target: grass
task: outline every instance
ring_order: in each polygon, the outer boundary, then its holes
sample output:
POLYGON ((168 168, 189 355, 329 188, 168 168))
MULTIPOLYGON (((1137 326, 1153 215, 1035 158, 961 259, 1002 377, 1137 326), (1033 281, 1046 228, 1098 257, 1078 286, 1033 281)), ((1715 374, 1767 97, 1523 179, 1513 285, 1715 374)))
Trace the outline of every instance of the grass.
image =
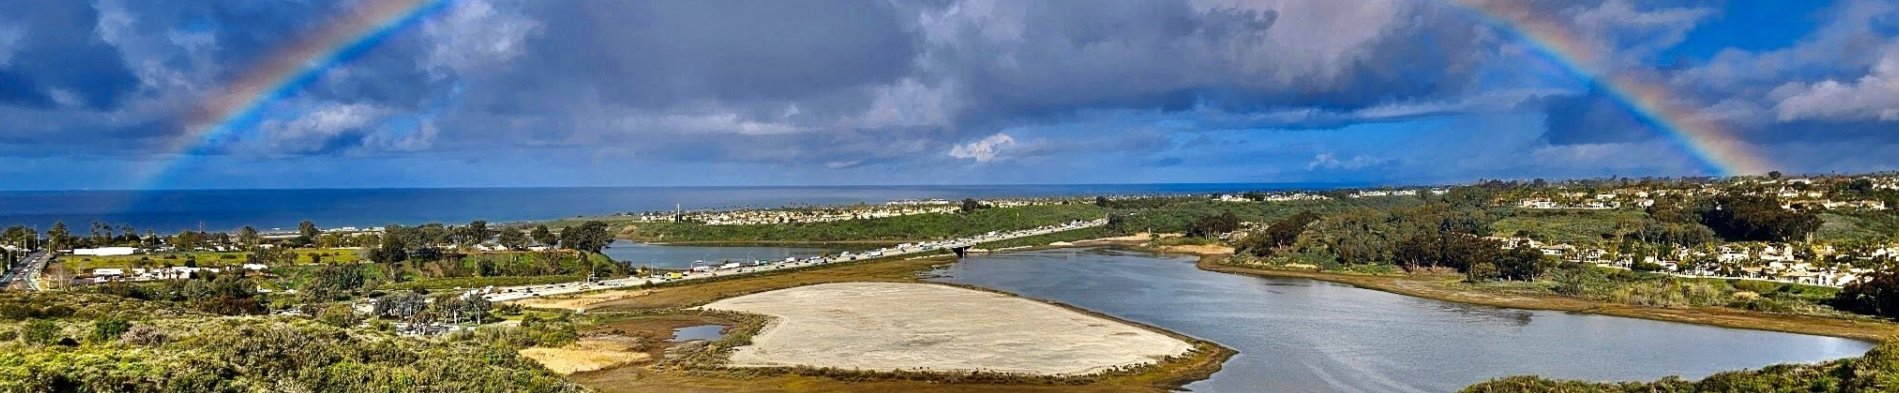
MULTIPOLYGON (((143 267, 185 266, 186 261, 194 261, 198 267, 225 267, 241 265, 248 260, 249 252, 232 252, 194 251, 116 256, 63 256, 58 259, 69 268, 79 272, 88 272, 97 268, 130 268, 143 262, 143 267)), ((296 255, 296 264, 312 263, 319 255, 324 262, 355 262, 363 259, 357 249, 298 249, 293 251, 296 255)))
POLYGON ((1630 232, 1648 218, 1644 212, 1632 210, 1543 210, 1515 209, 1506 217, 1491 224, 1494 234, 1501 236, 1513 236, 1520 232, 1528 232, 1531 238, 1541 241, 1581 245, 1603 242, 1604 236, 1617 237, 1630 232))
POLYGON ((1823 221, 1822 226, 1813 234, 1816 240, 1840 242, 1867 243, 1892 241, 1899 238, 1899 216, 1889 212, 1827 212, 1820 215, 1823 221))
POLYGON ((585 279, 587 275, 518 276, 471 277, 435 278, 424 278, 413 281, 379 285, 378 290, 398 290, 472 288, 532 285, 539 285, 579 281, 585 279))

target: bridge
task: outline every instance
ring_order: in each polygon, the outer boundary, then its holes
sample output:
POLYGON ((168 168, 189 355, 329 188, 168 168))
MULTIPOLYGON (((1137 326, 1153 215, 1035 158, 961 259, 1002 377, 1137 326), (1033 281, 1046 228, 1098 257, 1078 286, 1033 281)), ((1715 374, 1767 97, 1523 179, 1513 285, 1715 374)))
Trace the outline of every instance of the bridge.
POLYGON ((951 250, 959 259, 965 257, 968 250, 974 246, 974 242, 961 242, 957 243, 954 243, 943 245, 942 248, 951 250))

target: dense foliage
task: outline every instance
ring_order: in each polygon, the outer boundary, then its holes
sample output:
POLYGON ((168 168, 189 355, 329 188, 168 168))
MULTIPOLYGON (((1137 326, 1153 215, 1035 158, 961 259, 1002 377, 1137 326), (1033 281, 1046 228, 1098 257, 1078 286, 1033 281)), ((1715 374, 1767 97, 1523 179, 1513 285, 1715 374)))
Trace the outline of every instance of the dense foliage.
POLYGON ((1287 247, 1293 245, 1300 235, 1306 232, 1307 227, 1321 218, 1318 214, 1308 211, 1303 211, 1297 214, 1283 218, 1270 224, 1264 229, 1251 234, 1240 241, 1236 248, 1260 257, 1269 256, 1281 247, 1287 247))
POLYGON ((1889 267, 1872 274, 1862 280, 1847 284, 1839 292, 1832 302, 1833 306, 1842 310, 1866 314, 1895 318, 1899 318, 1899 268, 1889 267))
POLYGON ((42 293, 29 296, 0 296, 0 310, 34 309, 30 316, 11 313, 0 321, 0 392, 236 392, 331 391, 368 392, 444 392, 581 391, 585 390, 516 355, 517 349, 534 345, 561 345, 575 340, 574 325, 560 321, 525 321, 520 327, 490 328, 433 339, 404 337, 375 329, 340 327, 307 319, 280 317, 220 317, 170 310, 165 301, 133 299, 101 294, 42 293), (75 311, 44 311, 54 307, 75 311))
POLYGON ((1822 222, 1815 212, 1783 209, 1778 201, 1771 198, 1747 196, 1719 196, 1712 201, 1712 207, 1701 212, 1701 222, 1725 239, 1732 241, 1785 241, 1798 240, 1820 228, 1822 222))
POLYGON ((1771 366, 1756 370, 1721 372, 1695 382, 1673 377, 1653 382, 1628 382, 1612 383, 1554 380, 1531 376, 1508 377, 1474 385, 1461 390, 1467 393, 1506 393, 1529 392, 1600 393, 1671 392, 1682 393, 1705 392, 1794 392, 1883 393, 1899 391, 1899 342, 1888 342, 1878 346, 1861 357, 1814 364, 1788 364, 1771 366))

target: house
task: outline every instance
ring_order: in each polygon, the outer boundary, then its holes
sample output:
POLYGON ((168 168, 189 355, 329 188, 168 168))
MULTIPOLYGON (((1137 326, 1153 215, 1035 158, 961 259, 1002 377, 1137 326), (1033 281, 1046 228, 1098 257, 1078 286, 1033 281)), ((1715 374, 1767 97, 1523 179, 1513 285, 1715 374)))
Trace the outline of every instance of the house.
POLYGON ((98 248, 84 248, 72 250, 73 255, 92 256, 116 256, 133 255, 138 249, 134 247, 100 247, 98 248))
POLYGON ((1536 198, 1538 199, 1532 199, 1524 200, 1519 203, 1519 208, 1540 209, 1554 209, 1558 207, 1556 203, 1548 199, 1536 198))

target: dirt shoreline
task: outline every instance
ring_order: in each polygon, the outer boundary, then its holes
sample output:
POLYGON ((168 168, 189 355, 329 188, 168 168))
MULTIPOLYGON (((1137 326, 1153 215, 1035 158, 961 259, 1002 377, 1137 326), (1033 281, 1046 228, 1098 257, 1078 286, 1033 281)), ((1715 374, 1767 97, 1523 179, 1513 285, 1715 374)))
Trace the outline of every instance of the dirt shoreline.
POLYGON ((1720 307, 1664 308, 1631 305, 1552 295, 1505 294, 1464 290, 1445 287, 1448 279, 1437 277, 1356 274, 1237 266, 1219 263, 1233 252, 1231 247, 1182 245, 1154 247, 1145 245, 1151 235, 1142 234, 1075 241, 1066 244, 1030 246, 1005 250, 1009 252, 1088 247, 1117 247, 1199 257, 1198 269, 1222 273, 1268 277, 1313 279, 1403 295, 1459 303, 1511 308, 1573 312, 1732 328, 1827 336, 1879 342, 1899 336, 1899 323, 1796 315, 1774 314, 1720 307))
POLYGON ((1231 249, 1209 252, 1191 247, 1171 246, 1157 248, 1131 244, 1121 239, 1098 239, 1085 243, 1096 246, 1118 246, 1167 253, 1185 254, 1199 256, 1196 268, 1214 272, 1264 277, 1313 279, 1408 296, 1459 303, 1522 309, 1572 312, 1731 328, 1838 337, 1876 343, 1899 336, 1899 324, 1869 320, 1854 320, 1813 316, 1773 314, 1719 307, 1669 308, 1639 306, 1552 295, 1504 294, 1453 289, 1445 286, 1451 279, 1439 277, 1372 275, 1258 268, 1223 264, 1222 260, 1231 255, 1231 249))
POLYGON ((725 367, 773 367, 802 366, 844 369, 928 371, 950 373, 991 372, 1062 376, 1078 376, 1153 363, 1160 359, 1185 355, 1194 347, 1189 342, 1135 326, 1071 311, 1057 306, 1010 295, 925 283, 880 283, 859 282, 809 285, 719 300, 699 308, 768 315, 774 321, 752 336, 751 343, 734 351, 725 367))
MULTIPOLYGON (((691 392, 732 390, 766 392, 791 391, 882 392, 887 391, 950 392, 1167 392, 1216 373, 1236 351, 1204 340, 1067 305, 981 288, 947 285, 1000 294, 1019 299, 1048 304, 1082 314, 1110 320, 1192 343, 1195 349, 1186 355, 1126 374, 1112 373, 1078 385, 1077 381, 1009 383, 971 381, 947 382, 961 377, 950 375, 913 381, 916 376, 886 375, 867 373, 844 375, 841 379, 770 370, 694 371, 684 373, 651 369, 637 364, 575 373, 571 377, 587 386, 607 392, 668 391, 691 392)), ((647 312, 671 310, 678 311, 732 297, 824 283, 853 282, 923 282, 916 273, 948 261, 941 258, 892 260, 843 264, 807 270, 795 270, 688 285, 601 291, 571 304, 540 304, 524 301, 519 303, 532 307, 582 308, 599 317, 619 314, 634 317, 647 312)))

